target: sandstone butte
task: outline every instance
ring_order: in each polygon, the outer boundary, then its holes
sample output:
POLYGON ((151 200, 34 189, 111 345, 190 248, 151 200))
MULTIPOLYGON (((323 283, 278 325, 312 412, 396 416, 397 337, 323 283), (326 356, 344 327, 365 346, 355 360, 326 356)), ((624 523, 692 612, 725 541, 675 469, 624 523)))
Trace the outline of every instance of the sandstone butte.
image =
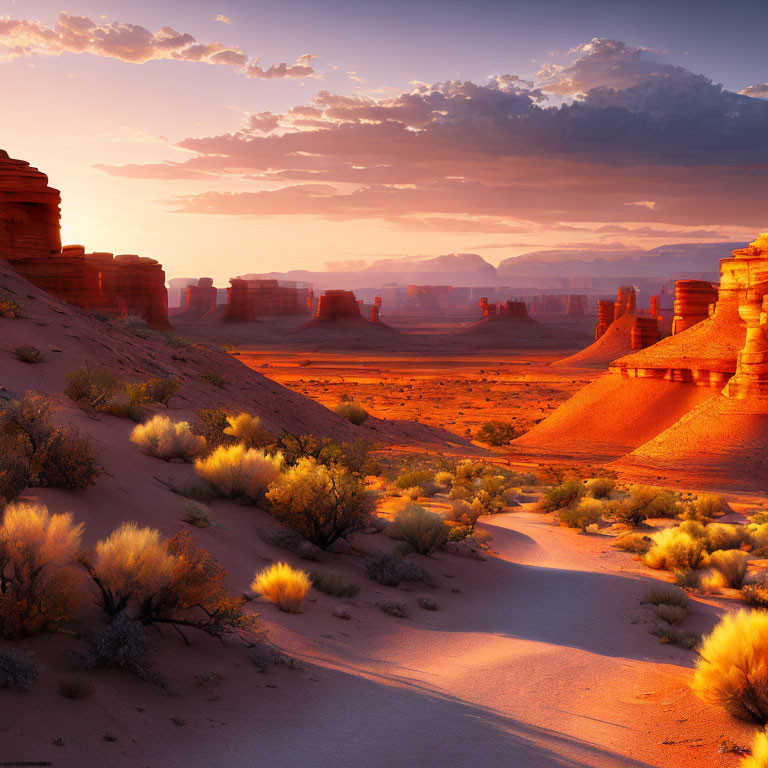
POLYGON ((762 234, 751 244, 720 260, 721 281, 714 306, 703 320, 644 349, 613 360, 607 373, 585 387, 513 445, 516 452, 614 460, 615 467, 651 483, 674 476, 678 482, 690 479, 720 487, 734 486, 764 492, 768 489, 768 234, 762 234))
POLYGON ((91 311, 138 317, 157 328, 168 328, 167 293, 162 266, 155 260, 127 254, 114 256, 110 253, 85 253, 84 247, 76 245, 62 247, 60 231, 60 192, 48 185, 47 176, 24 161, 11 159, 5 151, 0 150, 0 252, 17 272, 36 286, 80 308, 91 311))

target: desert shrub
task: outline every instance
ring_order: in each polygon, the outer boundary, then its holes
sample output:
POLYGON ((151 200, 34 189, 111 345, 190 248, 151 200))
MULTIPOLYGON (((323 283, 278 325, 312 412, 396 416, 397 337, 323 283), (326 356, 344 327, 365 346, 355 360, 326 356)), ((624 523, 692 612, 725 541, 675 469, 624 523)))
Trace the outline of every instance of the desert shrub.
POLYGON ((434 599, 427 597, 423 596, 418 598, 417 602, 420 607, 425 610, 436 611, 439 607, 437 603, 434 599))
POLYGON ((709 555, 709 565, 717 571, 722 578, 724 586, 735 588, 741 588, 747 573, 748 555, 738 550, 731 549, 729 550, 717 550, 709 555))
POLYGON ((166 481, 162 481, 172 492, 186 499, 191 499, 201 504, 206 505, 218 496, 216 489, 207 481, 202 479, 197 479, 177 484, 174 480, 170 479, 166 481))
POLYGON ((154 669, 156 654, 156 644, 147 634, 140 623, 123 611, 113 617, 105 629, 89 639, 89 650, 84 653, 76 651, 69 653, 79 670, 88 670, 98 668, 116 668, 125 670, 144 680, 162 685, 166 682, 154 669))
POLYGON ((116 530, 106 539, 97 543, 94 561, 83 555, 81 561, 98 588, 101 606, 110 617, 124 613, 144 624, 170 624, 194 628, 214 636, 255 629, 255 616, 242 614, 245 599, 230 597, 223 585, 227 572, 208 552, 194 544, 190 536, 183 530, 162 543, 158 531, 129 523, 116 530))
POLYGON ((19 361, 32 364, 41 362, 45 359, 42 353, 38 348, 28 344, 25 344, 14 347, 14 357, 19 361))
POLYGON ((675 580, 677 585, 685 589, 695 590, 701 588, 701 574, 694 569, 687 568, 689 569, 679 569, 674 571, 675 580))
POLYGON ((615 487, 615 481, 610 478, 604 477, 592 479, 586 483, 586 494, 590 497, 596 499, 604 499, 609 498, 615 487))
POLYGON ((678 625, 683 622, 687 615, 687 609, 677 605, 671 605, 664 603, 662 603, 656 606, 656 615, 662 620, 672 625, 678 625))
POLYGON ((439 485, 445 488, 451 487, 453 482, 454 477, 453 473, 446 471, 440 471, 435 474, 434 478, 434 482, 439 485))
POLYGON ((753 607, 760 609, 768 609, 768 585, 761 583, 748 584, 743 587, 741 591, 741 596, 744 601, 753 607))
POLYGON ((282 436, 278 437, 275 444, 276 449, 283 454, 286 463, 291 466, 295 465, 301 458, 312 458, 319 460, 320 454, 322 447, 321 442, 312 434, 295 435, 291 433, 285 432, 282 436))
POLYGON ((182 520, 196 527, 203 528, 208 527, 211 523, 208 507, 190 498, 186 498, 183 502, 184 514, 182 520))
POLYGON ((768 768, 768 735, 764 730, 756 734, 753 740, 750 752, 752 754, 745 755, 739 763, 739 768, 768 768))
POLYGON ((81 675, 73 674, 60 677, 57 684, 58 692, 64 697, 75 700, 83 699, 92 695, 96 689, 94 682, 89 678, 81 675))
POLYGON ((566 507, 561 509, 556 513, 561 523, 571 528, 579 528, 583 531, 586 531, 587 527, 594 524, 598 524, 602 519, 602 515, 604 508, 603 503, 594 498, 582 498, 576 506, 566 507))
POLYGON ((729 505, 722 496, 715 494, 699 494, 696 498, 692 506, 697 519, 709 519, 727 514, 732 511, 729 505))
POLYGON ((30 463, 30 473, 36 484, 43 487, 58 487, 71 489, 84 488, 94 484, 96 480, 102 473, 102 468, 97 462, 95 451, 91 443, 74 428, 55 428, 36 452, 30 463))
POLYGON ((171 398, 176 395, 181 387, 181 381, 174 377, 158 377, 136 383, 125 383, 123 387, 129 406, 136 406, 146 403, 160 403, 167 406, 171 398))
POLYGON ((135 316, 130 316, 120 319, 119 325, 125 331, 141 339, 147 339, 151 337, 153 332, 149 326, 141 317, 135 316))
POLYGON ((392 483, 395 488, 406 490, 415 487, 425 486, 434 483, 435 473, 428 470, 409 470, 399 474, 392 483))
POLYGON ((36 684, 45 669, 31 654, 19 654, 10 650, 0 649, 0 688, 7 688, 19 691, 28 691, 36 684))
POLYGON ((459 540, 473 533, 476 525, 477 521, 483 512, 479 505, 473 505, 464 500, 452 500, 451 505, 452 511, 445 523, 449 528, 449 540, 459 540))
POLYGON ((616 506, 614 512, 616 519, 631 525, 636 526, 646 519, 651 518, 672 518, 677 516, 681 513, 683 508, 678 498, 671 492, 648 486, 635 485, 630 488, 628 497, 620 501, 616 506))
POLYGON ((462 460, 456 467, 455 472, 456 481, 470 481, 480 478, 486 470, 486 463, 479 461, 474 461, 470 459, 462 460))
POLYGON ((274 442, 274 436, 262 427, 258 416, 252 416, 246 413, 241 413, 236 416, 226 416, 228 426, 224 428, 223 432, 248 448, 256 449, 265 448, 274 442))
POLYGON ((172 459, 181 459, 188 462, 192 461, 205 447, 205 439, 199 435, 195 435, 187 422, 172 422, 167 416, 156 415, 144 423, 136 426, 131 432, 130 441, 137 445, 142 453, 168 461, 172 459))
POLYGON ((768 720, 768 614, 761 611, 741 611, 725 614, 710 634, 703 639, 692 687, 697 696, 706 702, 723 706, 732 716, 764 725, 768 720))
POLYGON ((585 490, 583 484, 578 479, 570 479, 557 486, 554 486, 545 490, 539 502, 539 508, 544 511, 556 511, 573 504, 575 504, 583 497, 585 490))
POLYGON ((272 545, 289 551, 304 559, 311 561, 316 561, 320 560, 321 549, 306 539, 295 531, 291 530, 280 529, 273 531, 262 531, 260 534, 262 539, 267 543, 272 545))
POLYGON ((340 538, 345 538, 355 531, 365 527, 370 522, 373 506, 372 501, 361 478, 340 465, 326 466, 311 458, 302 458, 278 478, 267 494, 275 517, 322 549, 326 549, 340 538))
POLYGON ((625 533, 616 537, 612 543, 615 548, 637 554, 644 554, 650 549, 653 544, 652 539, 646 535, 638 533, 625 533))
POLYGON ((57 630, 68 621, 79 600, 77 590, 77 575, 71 567, 80 544, 83 525, 74 525, 71 513, 50 515, 44 506, 28 504, 11 504, 6 507, 0 533, 0 632, 4 637, 15 638, 57 630))
POLYGON ((92 367, 88 364, 71 370, 67 375, 67 384, 64 391, 67 396, 74 401, 98 409, 107 405, 120 389, 121 383, 118 377, 113 373, 101 367, 92 367))
POLYGON ((236 442, 234 438, 224 433, 229 425, 228 419, 231 414, 226 410, 222 408, 215 409, 203 409, 197 412, 195 421, 192 428, 195 433, 205 438, 206 442, 210 449, 216 448, 221 445, 232 445, 236 442))
POLYGON ((227 382, 227 380, 220 372, 216 371, 210 371, 202 374, 201 379, 206 382, 214 386, 218 387, 223 388, 227 382))
POLYGON ((380 600, 375 603, 382 611, 391 615, 401 618, 408 618, 408 613, 407 607, 404 603, 392 600, 380 600))
POLYGON ((372 441, 364 439, 358 439, 351 442, 343 442, 339 445, 326 440, 320 450, 318 458, 323 464, 338 463, 345 467, 354 473, 362 476, 380 474, 381 468, 373 453, 377 446, 372 441))
POLYGON ((36 393, 27 391, 21 400, 12 400, 0 406, 0 434, 4 456, 3 464, 8 468, 5 484, 8 489, 21 481, 22 469, 26 468, 29 485, 83 488, 93 483, 101 472, 91 444, 73 428, 58 428, 52 422, 50 401, 36 393))
POLYGON ((15 441, 7 439, 0 434, 0 509, 4 505, 16 500, 23 491, 30 483, 30 477, 28 461, 15 441))
POLYGON ((690 650, 694 649, 700 643, 700 637, 692 633, 685 632, 678 627, 670 624, 665 623, 650 630, 650 633, 658 637, 661 642, 674 644, 690 650))
POLYGON ((744 544, 750 541, 750 533, 747 526, 718 523, 710 523, 705 528, 704 533, 707 550, 710 552, 717 550, 731 550, 738 549, 744 544))
POLYGON ((671 527, 652 534, 653 545, 645 555, 643 561, 649 567, 656 569, 675 570, 698 567, 706 555, 703 540, 694 537, 677 527, 671 527))
POLYGON ((353 402, 344 402, 335 407, 334 412, 354 425, 361 425, 367 420, 369 415, 363 407, 353 402))
POLYGON ((21 318, 23 315, 18 304, 12 296, 6 291, 0 290, 0 318, 14 319, 21 318))
POLYGON ((336 597, 342 597, 346 598, 353 597, 359 593, 360 588, 358 584, 345 582, 341 577, 336 574, 330 573, 320 573, 313 571, 308 575, 313 586, 321 592, 336 597))
POLYGON ((507 422, 496 420, 491 420, 482 424, 477 434, 477 439, 482 442, 492 446, 499 447, 509 443, 522 434, 515 426, 507 422))
POLYGON ((418 554, 427 555, 443 546, 447 538, 449 530, 442 516, 419 505, 409 502, 402 510, 397 513, 391 525, 387 527, 386 532, 389 537, 401 541, 407 542, 418 554))
POLYGON ((656 606, 664 604, 683 608, 687 608, 689 601, 688 596, 684 593, 678 590, 665 587, 663 588, 653 588, 644 595, 641 602, 656 606))
POLYGON ((218 446, 208 457, 196 459, 195 466, 197 473, 211 484, 221 496, 232 498, 238 498, 254 503, 262 499, 269 486, 279 478, 284 457, 280 453, 270 456, 259 450, 249 449, 242 445, 218 446))
POLYGON ((282 611, 293 613, 300 613, 302 602, 311 585, 310 579, 307 573, 293 568, 287 563, 280 562, 267 567, 256 574, 251 585, 252 590, 260 594, 269 601, 276 604, 282 611))
POLYGON ((83 563, 100 591, 100 605, 111 618, 125 611, 131 603, 134 617, 139 611, 138 606, 148 605, 170 580, 174 564, 156 529, 140 528, 134 523, 126 523, 114 531, 105 539, 97 542, 94 561, 83 557, 83 563))
POLYGON ((364 558, 363 565, 368 577, 386 586, 397 586, 402 582, 418 582, 430 584, 431 580, 430 576, 421 566, 416 563, 409 562, 398 556, 384 551, 377 551, 364 558))

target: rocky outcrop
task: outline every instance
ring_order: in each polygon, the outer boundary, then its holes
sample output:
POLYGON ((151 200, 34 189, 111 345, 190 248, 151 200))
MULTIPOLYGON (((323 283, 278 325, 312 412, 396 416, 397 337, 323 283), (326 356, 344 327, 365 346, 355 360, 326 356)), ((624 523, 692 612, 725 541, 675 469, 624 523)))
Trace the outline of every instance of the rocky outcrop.
POLYGON ((295 283, 281 284, 278 280, 266 279, 232 278, 227 292, 228 304, 225 316, 226 321, 247 322, 254 321, 263 316, 305 314, 309 312, 308 303, 310 299, 309 289, 298 288, 295 283))
POLYGON ((598 323, 595 332, 595 341, 599 340, 601 336, 605 333, 613 321, 614 313, 614 302, 609 300, 598 300, 598 323))
POLYGON ((614 321, 618 319, 625 314, 634 312, 636 308, 636 294, 633 286, 621 286, 618 291, 617 300, 614 305, 614 321))
POLYGON ((352 291, 342 290, 326 290, 320 297, 318 303, 317 315, 316 316, 318 320, 333 320, 348 317, 361 317, 360 307, 352 291))
POLYGON ((631 331, 631 345, 632 349, 637 350, 643 349, 656 343, 659 339, 659 324, 656 317, 635 316, 633 325, 631 331))
POLYGON ((203 277, 199 279, 196 285, 188 285, 186 291, 186 296, 184 306, 185 312, 198 318, 203 317, 216 309, 218 290, 214 287, 212 278, 203 277))
POLYGON ((377 323, 381 322, 380 318, 380 314, 382 303, 382 298, 378 296, 374 300, 374 304, 370 306, 369 318, 371 322, 377 323))
POLYGON ((586 296, 580 295, 569 295, 567 301, 566 314, 573 316, 582 316, 585 314, 586 296))
POLYGON ((82 245, 61 246, 60 231, 60 193, 49 186, 47 176, 23 161, 10 159, 5 151, 0 151, 0 252, 17 272, 40 288, 82 309, 126 316, 136 316, 159 328, 169 328, 164 270, 157 261, 133 255, 114 256, 108 252, 87 253, 82 245))
POLYGON ((710 316, 710 306, 716 302, 718 297, 717 287, 710 282, 701 280, 677 280, 675 284, 674 316, 672 331, 673 335, 686 330, 710 316))

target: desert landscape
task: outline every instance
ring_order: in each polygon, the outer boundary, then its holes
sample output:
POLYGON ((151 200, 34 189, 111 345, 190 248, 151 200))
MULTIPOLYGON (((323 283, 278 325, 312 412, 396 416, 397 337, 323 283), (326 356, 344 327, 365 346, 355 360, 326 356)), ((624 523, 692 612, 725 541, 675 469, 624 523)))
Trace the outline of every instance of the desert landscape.
POLYGON ((356 768, 408 765, 501 768, 768 768, 768 235, 766 231, 768 84, 756 80, 764 65, 728 37, 768 18, 757 2, 692 28, 680 8, 634 2, 610 12, 618 38, 584 36, 608 11, 590 0, 586 15, 553 0, 535 8, 452 8, 417 2, 406 15, 361 3, 358 18, 327 3, 300 9, 309 29, 299 31, 289 6, 198 2, 154 8, 116 1, 72 15, 46 0, 33 0, 27 10, 8 2, 0 21, 0 62, 17 114, 8 122, 0 160, 0 766, 356 768), (401 59, 378 71, 378 57, 406 40, 401 59), (466 78, 435 80, 456 63, 466 78), (262 40, 266 60, 240 43, 262 40), (707 64, 724 85, 696 72, 707 64))

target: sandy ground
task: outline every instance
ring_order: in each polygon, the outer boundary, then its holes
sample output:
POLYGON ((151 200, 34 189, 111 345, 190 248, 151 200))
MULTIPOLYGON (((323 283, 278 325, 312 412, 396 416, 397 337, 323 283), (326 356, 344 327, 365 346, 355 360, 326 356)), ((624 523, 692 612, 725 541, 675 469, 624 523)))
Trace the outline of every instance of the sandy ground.
MULTIPOLYGON (((651 766, 678 768, 733 766, 736 758, 716 752, 721 737, 748 744, 752 729, 697 701, 688 688, 694 653, 661 643, 647 632, 654 618, 638 601, 658 575, 641 569, 629 555, 610 549, 607 536, 584 536, 552 525, 549 517, 523 510, 484 520, 498 555, 482 562, 444 553, 422 560, 438 586, 411 590, 378 586, 364 578, 356 558, 328 554, 320 567, 357 577, 363 591, 347 601, 316 594, 301 615, 285 615, 269 604, 255 603, 274 640, 297 659, 302 669, 277 668, 263 675, 248 661, 248 650, 204 640, 186 649, 176 637, 165 638, 159 666, 174 679, 167 692, 113 670, 91 673, 99 690, 85 701, 64 701, 55 691, 55 673, 68 669, 60 651, 74 641, 42 636, 31 644, 50 669, 41 687, 31 694, 0 693, 13 714, 0 730, 0 760, 49 760, 56 766, 185 766, 195 768, 214 766, 289 768, 296 766, 378 767, 407 764, 440 767, 447 765, 529 768, 651 766), (372 603, 384 596, 406 602, 411 618, 399 619, 382 613, 372 603), (414 598, 427 593, 441 605, 438 612, 421 611, 414 598), (197 684, 192 675, 215 672, 224 677, 220 682, 197 684), (348 606, 353 618, 346 622, 330 614, 340 604, 348 606)), ((215 510, 228 527, 194 532, 197 539, 223 538, 240 551, 243 526, 267 514, 223 503, 215 510)), ((712 626, 716 607, 697 601, 684 627, 701 632, 712 626)), ((242 587, 247 570, 239 566, 230 575, 242 587)), ((262 543, 259 559, 272 555, 262 543)))
POLYGON ((588 370, 551 368, 550 362, 558 357, 558 353, 529 351, 521 354, 508 351, 462 356, 425 357, 416 355, 387 355, 338 351, 307 354, 292 351, 253 347, 239 347, 238 359, 268 377, 331 408, 337 405, 343 395, 348 395, 378 418, 414 421, 443 428, 459 435, 474 434, 486 420, 508 421, 521 431, 525 432, 600 373, 588 370))

